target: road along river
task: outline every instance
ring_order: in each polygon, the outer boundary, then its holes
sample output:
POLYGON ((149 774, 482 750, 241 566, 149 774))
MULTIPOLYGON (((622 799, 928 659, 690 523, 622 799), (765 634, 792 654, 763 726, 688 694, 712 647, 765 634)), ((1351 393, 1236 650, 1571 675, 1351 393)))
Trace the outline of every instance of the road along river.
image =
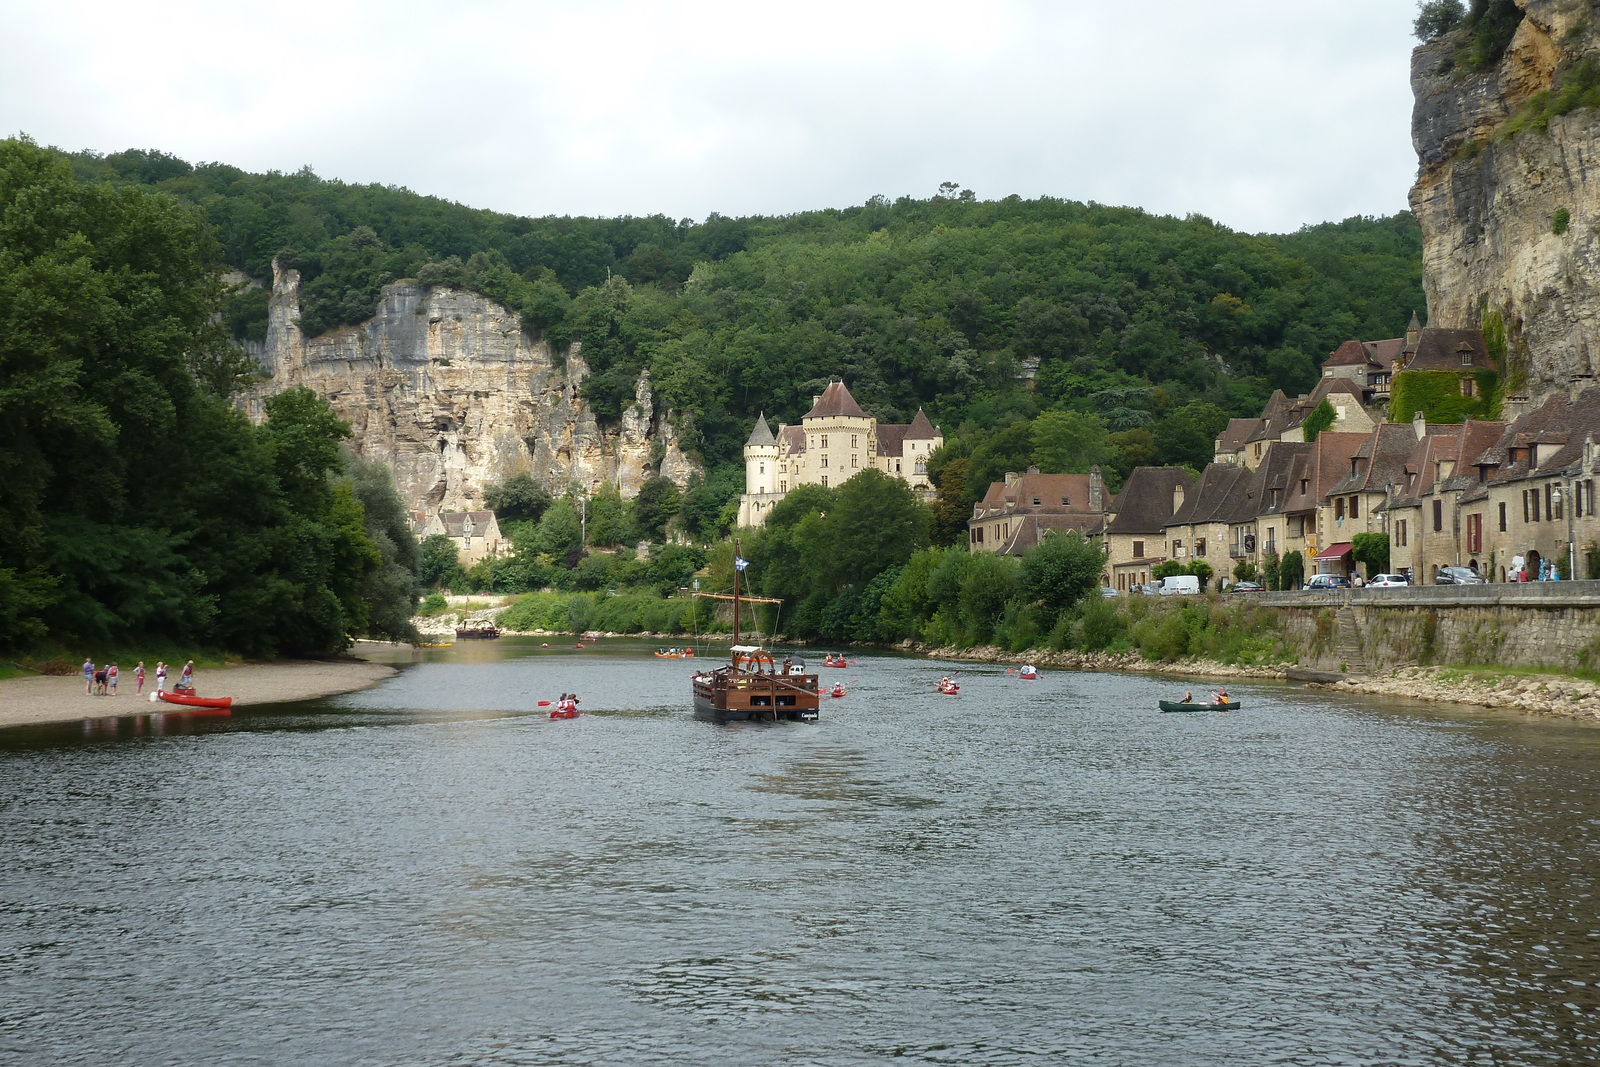
POLYGON ((379 687, 322 701, 0 731, 0 1064, 874 1064, 1489 1064, 1565 1065, 1599 1060, 1600 729, 1515 715, 1356 699, 1275 685, 1229 687, 1244 709, 1230 714, 1161 714, 1155 704, 1191 686, 1149 676, 1051 673, 1026 683, 1003 669, 870 654, 822 675, 849 688, 813 725, 706 725, 691 718, 688 661, 655 659, 645 643, 610 639, 583 650, 508 639, 423 651, 379 687), (580 692, 583 717, 551 722, 537 702, 580 692), (958 670, 959 697, 934 694, 933 682, 958 670))

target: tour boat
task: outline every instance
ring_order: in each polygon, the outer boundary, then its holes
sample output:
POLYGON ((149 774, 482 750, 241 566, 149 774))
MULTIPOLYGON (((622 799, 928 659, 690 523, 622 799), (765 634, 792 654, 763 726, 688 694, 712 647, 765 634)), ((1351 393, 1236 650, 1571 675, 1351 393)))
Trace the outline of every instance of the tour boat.
POLYGON ((491 622, 483 621, 465 623, 455 629, 457 639, 491 639, 498 638, 502 632, 491 622))
POLYGON ((1176 702, 1161 700, 1158 702, 1162 712, 1186 712, 1225 711, 1238 710, 1241 702, 1231 701, 1223 703, 1208 703, 1176 702))
MULTIPOLYGON (((759 646, 739 644, 740 612, 740 576, 743 561, 738 559, 738 544, 736 540, 733 599, 733 636, 728 665, 697 670, 691 678, 695 718, 718 723, 740 721, 817 721, 820 714, 820 689, 817 674, 808 673, 804 664, 775 661, 771 652, 759 646)), ((724 594, 696 593, 718 599, 731 599, 724 594)), ((755 602, 776 602, 769 598, 745 597, 755 602)))
POLYGON ((158 699, 163 702, 180 705, 205 708, 231 708, 232 697, 213 697, 209 698, 196 696, 191 692, 175 692, 159 690, 150 696, 153 701, 158 699))

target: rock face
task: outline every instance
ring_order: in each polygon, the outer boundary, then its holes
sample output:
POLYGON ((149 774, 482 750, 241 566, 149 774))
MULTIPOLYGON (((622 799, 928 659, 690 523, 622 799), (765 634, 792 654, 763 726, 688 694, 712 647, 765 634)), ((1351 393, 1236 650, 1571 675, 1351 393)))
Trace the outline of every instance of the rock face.
POLYGON ((1600 251, 1596 244, 1600 210, 1600 112, 1580 110, 1550 120, 1547 131, 1529 128, 1506 138, 1503 125, 1538 92, 1550 89, 1562 71, 1600 45, 1600 4, 1593 0, 1515 0, 1525 14, 1501 62, 1492 70, 1470 73, 1452 63, 1459 40, 1451 34, 1417 47, 1412 57, 1413 139, 1419 159, 1419 177, 1409 197, 1423 233, 1425 286, 1431 325, 1451 327, 1491 326, 1496 314, 1506 327, 1511 386, 1536 397, 1567 385, 1570 376, 1600 371, 1600 251), (1558 234, 1563 211, 1571 222, 1558 234))
POLYGON ((545 343, 532 343, 523 333, 517 316, 476 293, 446 288, 426 290, 404 283, 384 287, 379 313, 366 323, 306 339, 299 330, 299 272, 275 268, 266 342, 252 351, 270 377, 245 401, 253 418, 262 418, 265 397, 302 384, 321 394, 353 428, 355 449, 365 458, 388 463, 407 507, 416 510, 461 510, 482 505, 484 489, 513 474, 528 471, 556 494, 574 485, 587 492, 613 482, 628 497, 657 472, 682 485, 696 468, 679 448, 665 412, 654 409, 647 373, 639 382, 634 404, 625 410, 618 426, 602 428, 578 393, 587 369, 575 344, 561 366, 545 343))

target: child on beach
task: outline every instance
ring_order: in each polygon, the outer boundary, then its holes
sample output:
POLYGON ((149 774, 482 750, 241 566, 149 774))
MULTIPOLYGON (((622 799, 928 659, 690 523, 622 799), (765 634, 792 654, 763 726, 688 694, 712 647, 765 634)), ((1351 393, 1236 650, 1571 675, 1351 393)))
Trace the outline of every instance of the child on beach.
POLYGON ((135 669, 136 689, 136 695, 141 695, 146 673, 143 661, 139 661, 135 669))
POLYGON ((167 665, 162 661, 158 661, 155 672, 156 678, 157 692, 161 692, 165 691, 165 683, 167 676, 167 665))
POLYGON ((119 668, 117 664, 113 663, 107 667, 107 680, 111 696, 117 695, 117 686, 119 674, 119 668))

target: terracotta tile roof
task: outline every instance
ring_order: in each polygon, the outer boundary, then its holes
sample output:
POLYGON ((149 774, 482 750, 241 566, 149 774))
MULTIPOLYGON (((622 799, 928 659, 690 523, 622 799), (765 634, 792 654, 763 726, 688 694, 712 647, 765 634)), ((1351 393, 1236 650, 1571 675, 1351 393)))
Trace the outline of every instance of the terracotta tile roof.
MULTIPOLYGON (((1003 481, 992 482, 984 497, 977 506, 975 519, 1013 509, 1034 514, 1068 514, 1099 515, 1100 511, 1089 509, 1090 474, 1057 474, 1023 473, 1009 486, 1003 481), (1036 498, 1041 502, 1037 506, 1033 502, 1036 498), (1061 504, 1064 499, 1070 503, 1061 504)), ((1102 508, 1110 496, 1102 488, 1102 508)))
POLYGON ((1369 360, 1378 365, 1383 371, 1391 371, 1395 360, 1404 349, 1405 341, 1404 337, 1379 341, 1363 343, 1369 353, 1369 360))
POLYGON ((1106 526, 1106 532, 1112 534, 1160 534, 1173 512, 1174 488, 1182 486, 1186 500, 1194 494, 1194 477, 1183 467, 1163 467, 1139 467, 1133 471, 1110 509, 1116 517, 1106 526))
POLYGON ((854 400, 842 381, 834 381, 829 383, 826 389, 803 419, 844 416, 848 417, 863 418, 867 417, 854 400))
POLYGON ((1098 532, 1103 517, 1097 513, 1081 515, 1054 515, 1030 514, 1023 516, 1013 525, 1010 538, 997 550, 1002 554, 1019 555, 1024 551, 1038 544, 1049 533, 1076 530, 1088 536, 1098 532))
POLYGON ((908 427, 904 425, 889 425, 880 423, 876 428, 876 442, 877 454, 881 456, 903 456, 904 448, 903 444, 908 427))
POLYGON ((806 439, 803 427, 799 426, 781 426, 778 435, 784 453, 793 454, 804 453, 806 446, 806 439))
POLYGON ((1345 342, 1332 352, 1323 367, 1358 365, 1364 365, 1371 362, 1370 352, 1361 341, 1350 340, 1345 342))

